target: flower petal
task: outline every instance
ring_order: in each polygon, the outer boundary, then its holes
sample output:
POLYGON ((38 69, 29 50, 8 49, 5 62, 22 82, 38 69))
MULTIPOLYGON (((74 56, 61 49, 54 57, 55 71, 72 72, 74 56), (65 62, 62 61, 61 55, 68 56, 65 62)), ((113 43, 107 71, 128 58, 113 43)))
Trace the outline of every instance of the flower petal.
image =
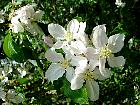
POLYGON ((66 34, 66 30, 61 26, 60 25, 51 23, 51 24, 48 25, 48 30, 51 35, 56 39, 59 40, 64 39, 64 37, 66 34))
POLYGON ((110 36, 108 40, 108 48, 114 53, 116 53, 120 51, 124 45, 124 35, 120 34, 117 34, 110 36))
POLYGON ((76 75, 71 81, 71 89, 74 90, 79 89, 83 86, 84 80, 82 75, 80 74, 78 75, 76 75))
POLYGON ((79 25, 80 25, 79 28, 78 33, 84 33, 86 26, 86 22, 80 22, 79 25))
POLYGON ((48 80, 48 81, 52 81, 53 83, 53 81, 58 79, 58 78, 62 77, 65 72, 65 70, 62 66, 58 64, 52 63, 49 67, 45 74, 45 75, 48 80))
POLYGON ((78 40, 70 43, 72 44, 70 45, 71 49, 75 52, 74 53, 79 55, 80 54, 84 53, 86 51, 86 47, 82 41, 78 40))
POLYGON ((101 75, 102 75, 106 77, 106 72, 105 67, 106 59, 100 59, 99 57, 99 68, 101 75))
POLYGON ((86 87, 88 94, 89 97, 91 101, 95 101, 99 99, 99 86, 97 82, 93 80, 91 81, 86 81, 86 87))
POLYGON ((73 34, 78 32, 79 27, 79 23, 77 19, 74 19, 70 21, 67 26, 67 31, 72 33, 73 34))
POLYGON ((1 98, 4 102, 6 98, 6 91, 5 93, 1 87, 0 88, 0 100, 1 98))
POLYGON ((101 73, 100 74, 99 68, 96 67, 93 72, 94 74, 94 79, 103 80, 104 80, 110 77, 111 75, 111 71, 109 69, 105 68, 106 73, 104 77, 101 73))
POLYGON ((87 47, 85 57, 86 55, 87 59, 90 59, 88 60, 93 59, 99 59, 99 55, 97 51, 98 50, 92 47, 87 47))
POLYGON ((66 70, 66 77, 69 82, 71 82, 71 81, 74 77, 75 72, 73 67, 68 67, 66 70))
POLYGON ((44 11, 40 10, 39 10, 35 12, 33 17, 35 21, 36 20, 37 21, 41 19, 44 14, 44 11))
POLYGON ((93 35, 92 33, 93 36, 92 41, 94 45, 96 48, 100 48, 105 46, 106 43, 107 45, 108 38, 106 34, 106 29, 105 25, 100 25, 96 26, 93 30, 93 35))
POLYGON ((91 70, 94 70, 96 66, 99 66, 99 60, 95 59, 96 60, 92 59, 89 61, 89 63, 91 70))
POLYGON ((108 58, 108 63, 110 67, 119 67, 124 65, 125 64, 125 60, 123 56, 113 57, 115 56, 108 58))
POLYGON ((84 68, 87 66, 87 59, 85 57, 79 56, 73 56, 70 63, 71 63, 72 67, 73 66, 84 68))
POLYGON ((38 25, 37 23, 33 22, 32 23, 29 21, 28 21, 25 28, 27 31, 34 35, 38 35, 36 34, 41 35, 43 35, 44 34, 42 30, 38 25))
POLYGON ((63 59, 64 59, 62 54, 58 53, 55 53, 57 52, 50 50, 52 49, 50 49, 46 51, 45 56, 47 59, 48 60, 52 62, 56 62, 63 61, 63 59))
POLYGON ((24 29, 22 25, 19 21, 18 19, 20 18, 17 16, 16 16, 12 18, 11 21, 12 25, 11 29, 12 29, 14 33, 23 32, 24 32, 24 29))
POLYGON ((53 46, 53 48, 58 49, 62 48, 63 46, 63 41, 57 41, 53 46))

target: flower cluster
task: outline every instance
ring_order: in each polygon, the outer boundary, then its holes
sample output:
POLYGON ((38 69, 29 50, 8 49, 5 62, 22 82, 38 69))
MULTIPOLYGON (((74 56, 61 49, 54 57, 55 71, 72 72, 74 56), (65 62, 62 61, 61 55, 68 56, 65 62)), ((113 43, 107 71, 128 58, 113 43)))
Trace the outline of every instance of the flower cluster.
POLYGON ((0 89, 0 99, 2 99, 2 100, 7 102, 1 104, 4 105, 14 105, 11 103, 17 104, 21 103, 23 99, 22 98, 22 97, 17 94, 14 89, 9 89, 8 92, 5 92, 1 86, 0 89))
POLYGON ((68 24, 66 29, 61 26, 61 25, 52 23, 48 25, 48 30, 55 40, 55 42, 53 42, 50 38, 46 39, 45 39, 50 46, 49 42, 51 42, 51 47, 50 49, 46 51, 45 56, 48 60, 52 62, 47 71, 46 72, 46 78, 50 81, 52 82, 63 76, 65 74, 67 79, 71 84, 71 89, 74 90, 79 89, 84 85, 85 85, 89 97, 91 101, 95 101, 98 100, 99 96, 99 86, 97 81, 95 80, 103 80, 110 77, 111 73, 110 68, 105 68, 106 61, 108 61, 108 65, 111 67, 119 67, 124 65, 125 64, 125 60, 123 56, 121 56, 115 57, 114 54, 120 51, 124 45, 124 35, 120 34, 116 34, 111 36, 108 38, 106 34, 106 29, 105 25, 99 25, 93 28, 93 31, 90 38, 88 36, 85 32, 86 24, 86 22, 80 22, 76 19, 72 19, 68 24), (62 53, 58 53, 56 49, 62 49, 63 51, 62 53))
POLYGON ((38 26, 36 22, 40 20, 42 17, 44 13, 44 12, 40 10, 36 11, 34 9, 35 6, 33 5, 27 5, 25 6, 20 8, 14 12, 14 15, 16 16, 12 17, 11 22, 12 26, 11 24, 11 29, 12 29, 14 33, 23 32, 24 32, 24 28, 25 29, 32 34, 35 35, 42 33, 42 31, 40 27, 38 26))
POLYGON ((115 5, 117 5, 118 8, 121 7, 123 8, 124 7, 126 3, 124 3, 120 0, 116 0, 115 5))

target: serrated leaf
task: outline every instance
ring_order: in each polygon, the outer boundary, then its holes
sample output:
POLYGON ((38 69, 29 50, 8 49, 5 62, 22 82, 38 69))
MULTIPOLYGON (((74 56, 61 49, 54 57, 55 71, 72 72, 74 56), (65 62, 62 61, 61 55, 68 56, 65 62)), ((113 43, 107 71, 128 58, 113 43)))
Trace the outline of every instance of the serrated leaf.
POLYGON ((88 104, 88 97, 87 92, 85 87, 80 88, 82 89, 75 90, 71 90, 70 85, 70 84, 65 78, 63 81, 63 87, 62 88, 64 92, 64 96, 65 95, 70 98, 75 102, 81 104, 88 104))
POLYGON ((18 62, 24 62, 25 60, 24 54, 22 50, 17 43, 14 42, 11 35, 10 34, 6 35, 6 36, 4 40, 3 49, 5 54, 10 58, 18 62))

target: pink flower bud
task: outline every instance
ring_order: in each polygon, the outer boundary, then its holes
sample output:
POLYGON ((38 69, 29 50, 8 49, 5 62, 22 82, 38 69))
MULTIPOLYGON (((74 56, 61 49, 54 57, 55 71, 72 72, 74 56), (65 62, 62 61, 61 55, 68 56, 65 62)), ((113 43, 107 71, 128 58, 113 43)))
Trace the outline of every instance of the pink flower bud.
POLYGON ((47 36, 44 38, 44 42, 50 47, 54 46, 53 45, 53 41, 51 37, 47 36))

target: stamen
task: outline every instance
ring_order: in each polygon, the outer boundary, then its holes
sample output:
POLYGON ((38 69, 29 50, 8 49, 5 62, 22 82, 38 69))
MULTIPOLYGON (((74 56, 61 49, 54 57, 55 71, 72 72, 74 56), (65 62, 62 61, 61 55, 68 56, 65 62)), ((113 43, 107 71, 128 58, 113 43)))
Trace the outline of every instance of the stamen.
POLYGON ((89 71, 85 72, 84 76, 85 80, 90 80, 94 79, 94 75, 93 71, 89 71))
POLYGON ((69 65, 69 61, 67 59, 63 59, 65 60, 61 62, 62 66, 62 67, 66 69, 69 65))
POLYGON ((102 48, 100 53, 100 57, 103 58, 109 58, 112 53, 113 52, 109 49, 108 48, 107 46, 106 46, 102 48))
POLYGON ((68 42, 72 40, 73 40, 73 36, 72 33, 68 32, 67 31, 67 36, 66 34, 65 38, 68 42))

